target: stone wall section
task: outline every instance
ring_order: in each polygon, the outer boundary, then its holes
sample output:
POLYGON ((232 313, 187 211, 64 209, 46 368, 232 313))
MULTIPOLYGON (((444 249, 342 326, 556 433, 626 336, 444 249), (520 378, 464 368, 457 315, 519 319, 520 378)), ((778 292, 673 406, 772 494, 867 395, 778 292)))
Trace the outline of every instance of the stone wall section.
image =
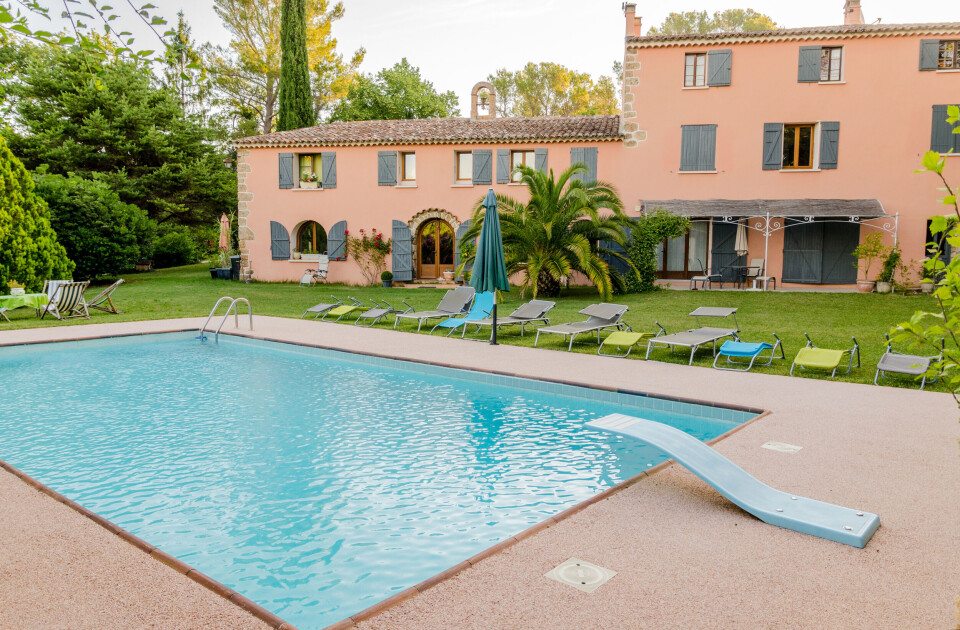
POLYGON ((248 160, 250 153, 250 149, 238 149, 237 160, 238 207, 237 211, 239 248, 241 259, 241 280, 252 280, 253 271, 250 265, 250 246, 255 237, 247 222, 250 210, 250 204, 253 200, 254 194, 248 191, 247 184, 247 178, 252 172, 252 168, 248 160))
POLYGON ((636 148, 640 142, 645 141, 647 136, 646 130, 641 129, 637 109, 639 102, 638 96, 640 81, 641 64, 638 58, 638 51, 625 47, 623 69, 623 102, 620 126, 620 130, 624 137, 623 143, 626 148, 636 148))

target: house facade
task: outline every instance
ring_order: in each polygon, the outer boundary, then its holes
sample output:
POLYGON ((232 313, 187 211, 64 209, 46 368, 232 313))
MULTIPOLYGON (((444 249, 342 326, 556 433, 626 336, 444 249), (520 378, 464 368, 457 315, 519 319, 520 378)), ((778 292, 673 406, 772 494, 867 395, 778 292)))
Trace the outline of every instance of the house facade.
MULTIPOLYGON (((457 263, 456 240, 487 188, 522 199, 525 187, 514 182, 510 171, 517 163, 560 172, 574 162, 587 163, 590 176, 615 184, 631 217, 661 206, 692 218, 690 234, 663 244, 660 275, 680 279, 700 273, 701 266, 732 278, 738 266, 762 257, 766 273, 785 285, 846 286, 858 278, 852 250, 869 233, 880 230, 888 243, 899 242, 906 260, 924 258, 928 217, 943 212, 935 180, 914 173, 925 150, 960 153, 960 138, 946 121, 946 106, 960 103, 960 23, 886 25, 864 24, 858 0, 844 2, 844 25, 744 33, 642 37, 634 4, 625 4, 623 115, 544 118, 497 118, 492 85, 478 84, 471 98, 471 118, 337 123, 237 140, 240 193, 240 238, 245 272, 260 280, 295 280, 327 250, 330 281, 361 282, 359 268, 343 257, 343 234, 375 229, 394 239, 394 254, 387 260, 398 280, 434 279, 457 263), (737 252, 735 236, 740 223, 746 228, 748 250, 737 252)), ((947 171, 960 174, 960 156, 949 155, 947 171)))

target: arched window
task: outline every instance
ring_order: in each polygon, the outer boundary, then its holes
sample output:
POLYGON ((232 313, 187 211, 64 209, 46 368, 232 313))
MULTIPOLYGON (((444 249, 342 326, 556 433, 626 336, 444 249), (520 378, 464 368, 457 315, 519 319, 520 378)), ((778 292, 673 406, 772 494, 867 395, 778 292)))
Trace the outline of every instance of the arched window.
POLYGON ((301 253, 316 253, 325 254, 327 250, 327 234, 323 227, 318 223, 311 221, 307 221, 301 225, 298 231, 296 240, 298 249, 301 253))

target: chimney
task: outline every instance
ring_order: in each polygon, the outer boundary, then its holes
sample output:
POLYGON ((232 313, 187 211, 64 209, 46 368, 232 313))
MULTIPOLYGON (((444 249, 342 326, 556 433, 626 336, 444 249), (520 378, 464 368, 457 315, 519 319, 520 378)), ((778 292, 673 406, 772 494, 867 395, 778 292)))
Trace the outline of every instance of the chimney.
POLYGON ((624 3, 622 6, 625 16, 625 37, 637 37, 641 36, 642 17, 636 16, 636 5, 633 3, 624 3))
POLYGON ((844 25, 861 25, 864 23, 860 4, 860 0, 845 0, 844 9, 844 25))

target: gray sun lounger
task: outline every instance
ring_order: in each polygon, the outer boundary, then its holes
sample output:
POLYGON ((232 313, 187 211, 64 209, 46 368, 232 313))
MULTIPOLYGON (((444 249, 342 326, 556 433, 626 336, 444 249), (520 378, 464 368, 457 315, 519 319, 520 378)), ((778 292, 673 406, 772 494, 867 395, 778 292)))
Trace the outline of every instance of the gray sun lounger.
POLYGON ((600 331, 609 328, 633 330, 621 319, 628 310, 628 306, 605 303, 591 305, 578 312, 588 316, 587 320, 538 328, 535 346, 538 344, 540 333, 547 333, 559 334, 569 337, 568 351, 572 350, 572 345, 577 334, 596 332, 598 346, 600 342, 600 331))
MULTIPOLYGON (((533 300, 522 305, 506 316, 497 318, 497 324, 498 330, 503 326, 520 324, 521 336, 523 336, 525 325, 536 322, 541 322, 549 326, 550 321, 546 314, 554 307, 556 303, 551 301, 533 300)), ((477 325, 477 329, 474 333, 479 332, 483 326, 492 326, 493 322, 492 318, 486 318, 469 323, 471 325, 477 325)))
MULTIPOLYGON (((889 334, 885 334, 888 347, 878 363, 874 381, 877 386, 879 378, 889 372, 917 377, 922 376, 920 390, 924 389, 927 377, 927 373, 931 364, 942 360, 945 346, 945 341, 941 338, 941 353, 937 356, 928 356, 904 354, 893 350, 889 334)), ((934 378, 930 383, 936 383, 939 378, 934 378)))
POLYGON ((374 298, 370 298, 370 302, 375 305, 374 307, 360 314, 354 322, 354 326, 371 327, 389 315, 394 314, 394 315, 412 312, 415 309, 404 300, 401 301, 407 308, 403 309, 398 309, 385 300, 378 301, 374 298), (359 323, 363 320, 369 320, 369 323, 359 323))
POLYGON ((335 296, 331 296, 335 301, 331 303, 321 303, 307 309, 304 312, 301 316, 302 319, 309 313, 313 313, 315 319, 335 307, 342 305, 344 302, 335 296))
POLYGON ((690 354, 688 364, 692 364, 694 356, 699 347, 703 345, 712 344, 714 358, 717 353, 717 341, 725 337, 730 337, 739 342, 739 327, 736 317, 737 308, 717 307, 700 307, 688 314, 695 317, 699 327, 685 331, 662 336, 649 340, 645 358, 649 360, 651 352, 658 346, 666 347, 672 351, 674 347, 690 347, 690 354), (699 326, 701 317, 725 318, 733 315, 736 328, 722 327, 707 327, 699 326))
POLYGON ((394 329, 398 326, 401 319, 415 319, 418 323, 417 331, 419 332, 424 321, 435 318, 446 318, 463 313, 467 310, 475 295, 474 287, 461 286, 446 292, 436 310, 426 311, 398 313, 395 318, 394 329))

